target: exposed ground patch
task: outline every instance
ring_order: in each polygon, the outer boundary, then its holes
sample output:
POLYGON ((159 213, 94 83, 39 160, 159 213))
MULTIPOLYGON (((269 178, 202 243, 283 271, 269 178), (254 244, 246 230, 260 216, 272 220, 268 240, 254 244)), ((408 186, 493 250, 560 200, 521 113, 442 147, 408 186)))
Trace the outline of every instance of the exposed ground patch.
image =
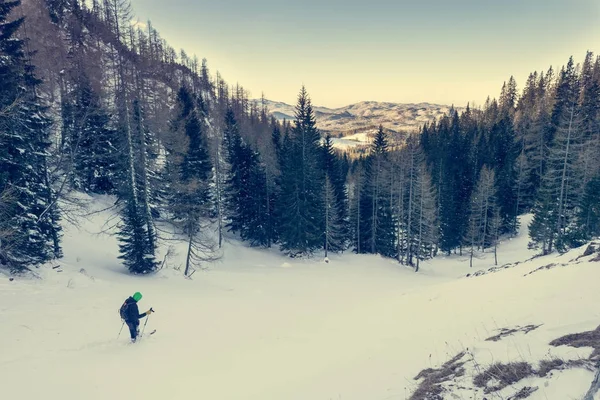
MULTIPOLYGON (((411 396, 409 400, 443 400, 455 389, 478 389, 485 395, 496 393, 510 387, 515 391, 510 395, 504 392, 503 396, 508 400, 521 400, 525 399, 538 390, 537 386, 532 385, 530 380, 526 386, 522 381, 527 378, 548 379, 553 372, 577 368, 583 368, 593 371, 600 363, 600 326, 593 331, 571 334, 556 339, 550 342, 550 346, 568 346, 578 348, 590 347, 595 350, 588 359, 566 360, 557 357, 540 360, 537 364, 524 361, 520 361, 505 363, 495 362, 482 370, 473 357, 464 357, 472 353, 463 351, 437 369, 429 368, 422 371, 416 376, 414 380, 422 380, 418 388, 411 396), (475 374, 471 380, 470 374, 475 374)), ((520 333, 527 334, 537 329, 542 325, 531 325, 500 329, 499 333, 486 339, 486 341, 498 342, 509 336, 520 333)), ((597 385, 600 389, 600 377, 597 385)), ((593 386, 590 391, 595 393, 593 386)))
POLYGON ((595 329, 596 330, 591 331, 567 335, 554 340, 549 344, 552 346, 568 346, 576 348, 589 347, 594 349, 594 350, 589 359, 596 361, 600 361, 600 326, 595 329))
POLYGON ((497 342, 508 336, 510 336, 520 332, 527 334, 532 331, 538 328, 543 325, 529 325, 522 327, 518 326, 514 328, 502 328, 498 334, 493 336, 486 339, 486 341, 492 341, 497 342))
POLYGON ((488 394, 494 392, 499 391, 522 380, 535 374, 535 371, 529 363, 525 362, 513 362, 508 364, 498 363, 490 365, 486 370, 481 373, 476 375, 473 382, 476 387, 483 389, 484 393, 488 394))
POLYGON ((501 271, 507 269, 512 268, 520 264, 520 262, 516 262, 514 263, 510 263, 499 266, 492 267, 486 270, 480 270, 473 273, 470 273, 465 276, 467 277, 476 277, 486 275, 490 273, 493 273, 501 271))
POLYGON ((507 400, 520 400, 528 398, 533 393, 539 389, 535 387, 526 386, 513 395, 507 398, 507 400))
POLYGON ((424 379, 414 393, 411 396, 409 400, 443 400, 442 393, 444 392, 443 383, 450 381, 465 374, 465 369, 464 367, 465 361, 461 361, 466 354, 467 353, 463 351, 437 369, 428 368, 420 372, 414 379, 417 380, 424 379))
POLYGON ((525 276, 527 276, 544 270, 548 270, 559 267, 566 267, 571 266, 575 264, 579 264, 580 262, 571 263, 573 262, 569 263, 551 263, 547 265, 542 266, 524 275, 525 276))
POLYGON ((557 371, 569 369, 574 368, 587 368, 591 363, 587 360, 568 360, 566 361, 559 358, 555 358, 548 360, 542 360, 539 364, 537 375, 540 377, 545 377, 549 375, 552 371, 557 371))

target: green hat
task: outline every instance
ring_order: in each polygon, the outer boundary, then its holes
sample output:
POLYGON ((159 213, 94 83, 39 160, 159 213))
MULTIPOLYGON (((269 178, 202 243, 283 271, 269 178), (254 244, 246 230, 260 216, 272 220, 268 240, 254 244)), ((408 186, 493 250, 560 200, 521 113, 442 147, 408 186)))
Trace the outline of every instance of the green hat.
POLYGON ((137 301, 141 300, 142 296, 143 295, 139 292, 137 292, 132 296, 135 301, 137 301))

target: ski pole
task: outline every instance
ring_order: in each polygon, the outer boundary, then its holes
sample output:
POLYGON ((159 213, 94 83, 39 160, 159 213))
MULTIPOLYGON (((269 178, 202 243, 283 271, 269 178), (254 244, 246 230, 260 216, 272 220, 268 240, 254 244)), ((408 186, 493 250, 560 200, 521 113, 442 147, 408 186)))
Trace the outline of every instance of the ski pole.
POLYGON ((146 326, 148 322, 150 316, 149 314, 146 318, 146 320, 143 327, 142 332, 140 336, 140 341, 141 339, 142 338, 145 331, 146 326))
POLYGON ((119 338, 125 323, 124 319, 123 322, 117 338, 118 340, 119 338))

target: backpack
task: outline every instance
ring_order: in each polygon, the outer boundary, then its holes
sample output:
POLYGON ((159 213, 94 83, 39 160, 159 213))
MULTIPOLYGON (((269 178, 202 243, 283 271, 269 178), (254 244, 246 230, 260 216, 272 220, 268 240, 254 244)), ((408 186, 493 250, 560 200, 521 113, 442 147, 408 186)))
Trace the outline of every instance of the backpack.
POLYGON ((121 319, 126 320, 128 319, 128 310, 130 303, 129 304, 126 300, 121 307, 120 306, 119 312, 121 319))

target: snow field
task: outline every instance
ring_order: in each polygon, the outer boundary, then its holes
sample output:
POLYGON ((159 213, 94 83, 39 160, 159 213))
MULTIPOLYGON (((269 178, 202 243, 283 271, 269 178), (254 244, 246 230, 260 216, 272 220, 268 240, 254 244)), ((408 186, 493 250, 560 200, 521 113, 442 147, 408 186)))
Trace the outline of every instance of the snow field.
MULTIPOLYGON (((348 254, 331 256, 328 264, 318 257, 308 260, 289 259, 275 251, 251 249, 231 239, 226 245, 223 259, 188 280, 171 268, 148 277, 129 277, 118 262, 116 238, 97 234, 108 215, 100 213, 83 222, 80 230, 70 227, 65 231, 65 258, 57 269, 46 267, 38 270, 43 279, 17 279, 11 282, 0 275, 0 397, 10 399, 204 399, 323 400, 407 399, 419 383, 412 379, 424 368, 436 368, 464 349, 477 361, 466 365, 465 384, 482 368, 493 362, 527 361, 536 366, 539 360, 554 356, 570 359, 587 358, 591 350, 566 347, 550 348, 548 342, 565 334, 593 330, 598 324, 600 293, 595 286, 600 278, 599 265, 584 258, 578 263, 572 262, 584 249, 577 249, 562 256, 541 257, 495 273, 468 278, 464 275, 493 266, 493 255, 487 253, 474 261, 475 268, 469 269, 467 256, 442 256, 423 264, 419 273, 382 257, 348 254), (147 330, 157 329, 157 334, 129 345, 126 327, 116 340, 121 325, 117 311, 123 300, 137 290, 144 294, 139 306, 142 313, 151 306, 157 311, 149 319, 147 330), (544 324, 528 334, 517 333, 497 342, 484 341, 500 328, 544 324), (524 275, 550 262, 571 262, 566 266, 524 275)), ((579 368, 555 374, 542 381, 532 378, 539 388, 530 399, 580 399, 587 390, 594 373, 579 368)), ((519 237, 505 241, 499 249, 500 264, 525 260, 535 254, 526 249, 526 228, 519 237)), ((482 393, 471 389, 453 392, 457 399, 482 398, 482 393)), ((169 266, 176 266, 184 254, 183 243, 169 266)), ((102 208, 109 199, 99 197, 94 207, 102 208)))

